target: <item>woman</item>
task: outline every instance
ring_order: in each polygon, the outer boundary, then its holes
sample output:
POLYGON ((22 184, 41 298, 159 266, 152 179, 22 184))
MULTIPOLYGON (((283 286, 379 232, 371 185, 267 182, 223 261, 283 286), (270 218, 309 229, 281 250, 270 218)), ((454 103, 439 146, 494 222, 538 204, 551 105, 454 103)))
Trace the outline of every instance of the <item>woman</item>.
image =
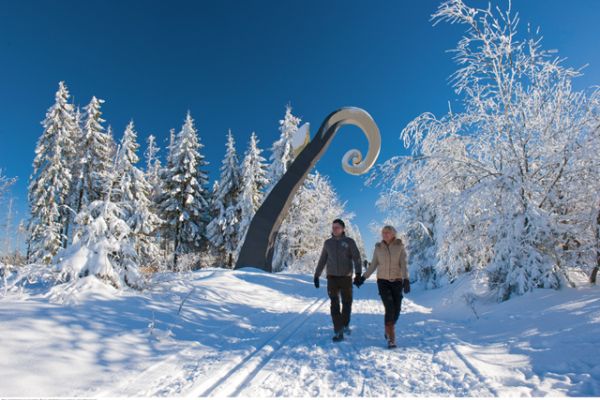
POLYGON ((377 282, 379 293, 383 302, 385 310, 385 315, 384 319, 385 327, 385 337, 388 343, 388 348, 396 348, 395 331, 395 325, 398 319, 401 308, 401 303, 403 296, 402 292, 407 293, 410 291, 410 284, 407 266, 407 255, 402 241, 396 237, 397 233, 394 227, 387 225, 382 230, 382 241, 376 244, 370 266, 362 278, 361 283, 368 279, 375 270, 377 270, 377 282))

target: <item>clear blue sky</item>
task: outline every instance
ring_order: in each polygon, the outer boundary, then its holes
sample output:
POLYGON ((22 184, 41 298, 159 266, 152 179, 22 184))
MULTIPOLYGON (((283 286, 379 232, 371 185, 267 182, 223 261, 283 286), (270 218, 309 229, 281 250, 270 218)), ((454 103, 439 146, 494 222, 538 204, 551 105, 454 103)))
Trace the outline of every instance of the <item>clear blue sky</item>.
MULTIPOLYGON (((436 0, 402 1, 156 1, 5 1, 0 2, 0 166, 8 175, 20 178, 10 194, 15 197, 20 219, 26 215, 26 190, 35 144, 42 131, 40 123, 49 107, 60 80, 65 80, 77 104, 86 105, 92 95, 105 99, 104 116, 119 138, 129 119, 134 119, 142 142, 153 132, 164 149, 170 127, 179 130, 188 108, 197 122, 212 178, 217 178, 227 129, 234 130, 239 152, 243 152, 251 131, 256 131, 265 149, 278 137, 278 120, 283 116, 285 103, 291 102, 295 113, 313 126, 313 134, 327 114, 341 106, 357 106, 366 109, 380 126, 383 146, 379 162, 404 151, 398 135, 407 122, 422 112, 444 113, 454 96, 446 78, 456 69, 446 50, 453 47, 462 34, 462 27, 442 24, 432 28, 430 17, 440 2, 436 0)), ((513 8, 520 12, 523 31, 527 22, 542 28, 546 48, 555 48, 573 67, 589 64, 585 77, 578 80, 579 88, 600 83, 600 23, 600 0, 513 0, 513 8)), ((364 177, 349 176, 341 170, 341 156, 352 147, 366 151, 366 141, 356 128, 343 128, 316 168, 329 176, 349 211, 353 211, 370 253, 376 238, 367 227, 382 216, 373 206, 380 189, 364 187, 364 177)), ((483 6, 488 2, 471 0, 467 3, 483 6)), ((3 203, 0 213, 1 222, 6 211, 3 203)))

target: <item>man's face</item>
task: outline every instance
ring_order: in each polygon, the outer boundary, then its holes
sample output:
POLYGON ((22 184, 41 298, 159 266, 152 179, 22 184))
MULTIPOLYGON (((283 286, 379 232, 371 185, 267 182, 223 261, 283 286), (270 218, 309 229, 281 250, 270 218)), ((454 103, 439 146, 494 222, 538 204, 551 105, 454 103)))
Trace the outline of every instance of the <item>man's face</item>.
POLYGON ((335 236, 340 236, 343 232, 344 228, 340 224, 336 223, 333 223, 332 226, 332 231, 335 236))

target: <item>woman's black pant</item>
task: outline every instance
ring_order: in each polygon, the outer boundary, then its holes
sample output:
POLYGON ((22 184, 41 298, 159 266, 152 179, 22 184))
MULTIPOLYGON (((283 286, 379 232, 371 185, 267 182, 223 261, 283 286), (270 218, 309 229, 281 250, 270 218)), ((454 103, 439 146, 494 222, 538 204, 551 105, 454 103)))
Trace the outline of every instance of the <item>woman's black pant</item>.
POLYGON ((402 280, 392 281, 382 279, 378 279, 377 282, 379 293, 384 305, 385 311, 385 315, 384 319, 386 324, 392 323, 395 324, 398 320, 401 309, 403 283, 402 280))

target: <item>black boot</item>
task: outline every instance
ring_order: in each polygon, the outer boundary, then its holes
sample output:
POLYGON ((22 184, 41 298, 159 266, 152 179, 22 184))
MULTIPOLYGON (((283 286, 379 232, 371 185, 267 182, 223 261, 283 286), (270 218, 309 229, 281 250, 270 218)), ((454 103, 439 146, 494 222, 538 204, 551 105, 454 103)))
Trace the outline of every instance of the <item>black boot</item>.
POLYGON ((343 340, 344 339, 343 330, 343 329, 335 333, 335 334, 332 339, 335 342, 339 342, 343 340))

